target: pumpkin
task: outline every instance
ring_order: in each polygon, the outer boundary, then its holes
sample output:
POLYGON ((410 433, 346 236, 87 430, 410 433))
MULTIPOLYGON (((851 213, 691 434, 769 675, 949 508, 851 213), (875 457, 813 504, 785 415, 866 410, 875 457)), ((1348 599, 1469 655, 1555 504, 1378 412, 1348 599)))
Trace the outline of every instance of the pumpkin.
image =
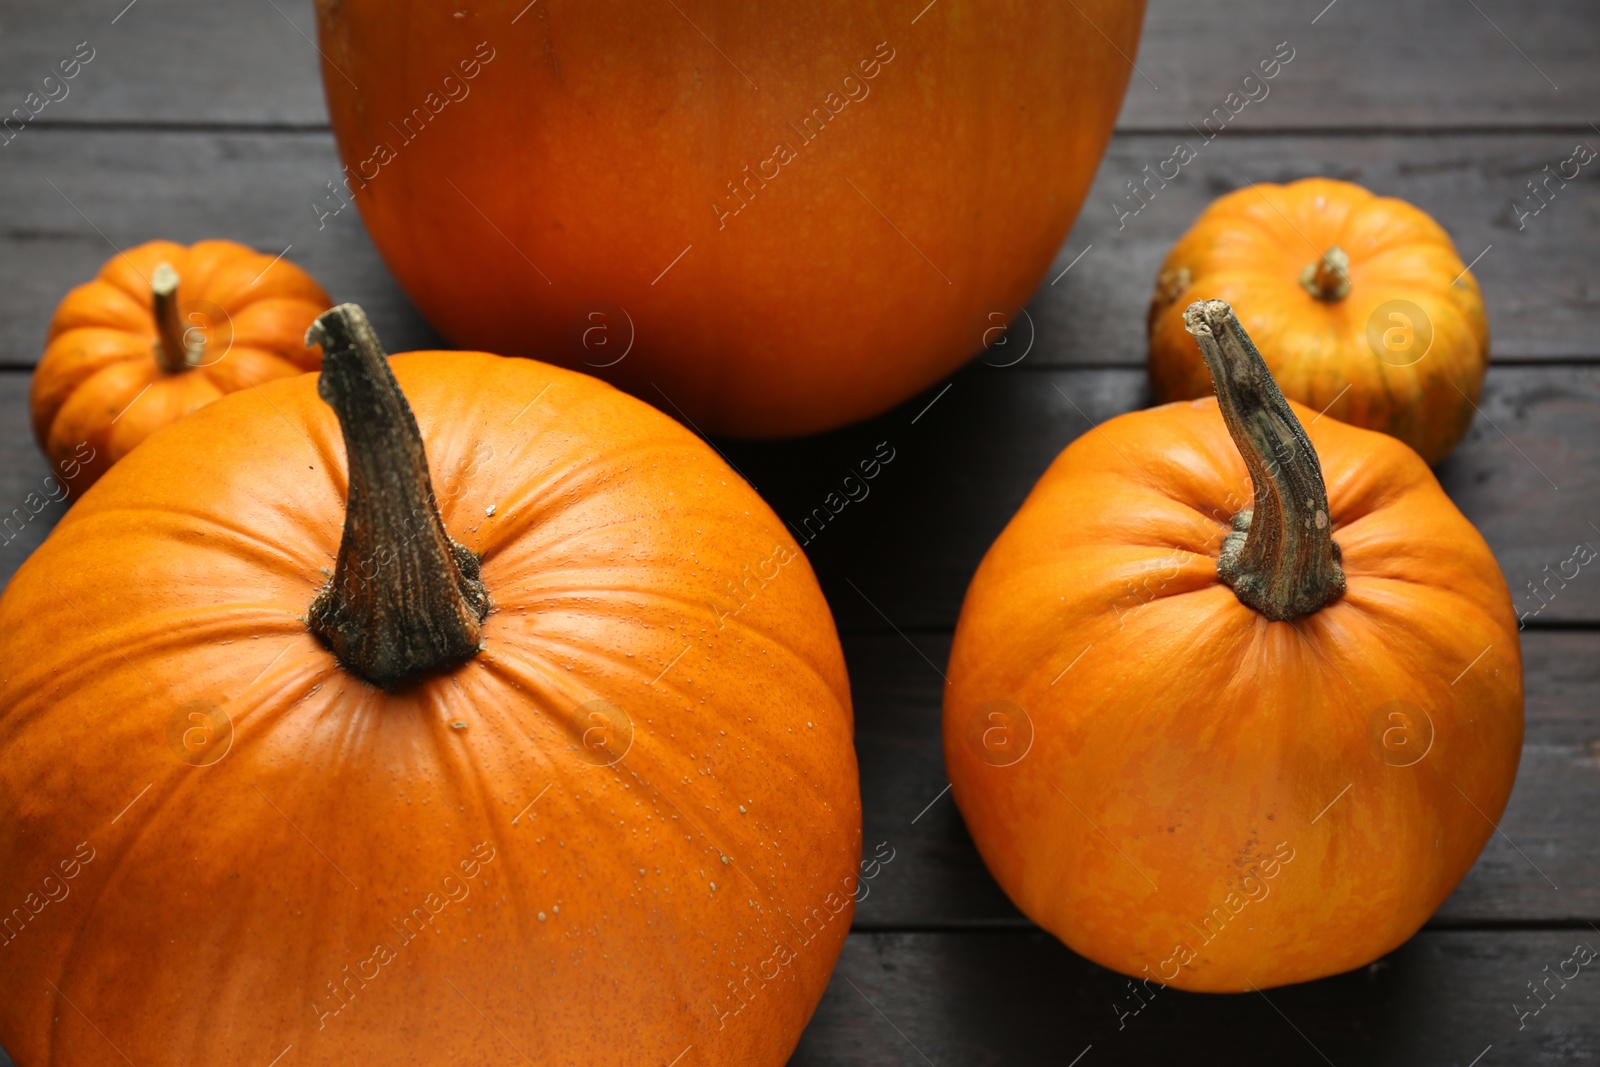
POLYGON ((385 262, 427 320, 456 346, 552 360, 603 376, 708 432, 768 438, 817 432, 877 414, 937 381, 983 347, 1039 285, 1084 200, 1123 99, 1143 14, 1143 0, 1078 0, 1070 4, 908 5, 898 2, 760 5, 743 0, 642 4, 628 0, 397 0, 322 0, 317 4, 324 87, 345 172, 314 208, 320 219, 357 208, 385 262))
POLYGON ((1149 378, 1158 403, 1206 396, 1211 388, 1207 370, 1185 329, 1185 308, 1204 293, 1231 303, 1285 396, 1339 421, 1387 433, 1409 444, 1431 464, 1439 462, 1459 443, 1473 421, 1489 358, 1489 328, 1478 283, 1458 255, 1447 233, 1424 212, 1401 200, 1379 196, 1348 182, 1310 178, 1284 185, 1254 184, 1215 200, 1171 250, 1159 272, 1149 312, 1149 378))
POLYGON ((1344 424, 1284 399, 1228 304, 1214 300, 1188 308, 1187 322, 1216 381, 1217 396, 1117 416, 1076 440, 1055 460, 985 557, 965 597, 949 665, 942 736, 953 794, 988 868, 1020 910, 1083 956, 1133 977, 1195 991, 1240 991, 1314 979, 1363 965, 1401 944, 1429 917, 1469 869, 1507 801, 1520 756, 1523 699, 1517 626, 1508 590, 1491 552, 1414 451, 1391 437, 1344 424))
POLYGON ((85 488, 153 432, 227 393, 318 367, 320 354, 302 344, 306 328, 332 302, 308 273, 289 262, 230 241, 209 240, 186 247, 169 241, 152 241, 116 255, 103 266, 94 280, 74 288, 57 307, 48 329, 47 346, 33 376, 30 403, 34 436, 52 465, 69 475, 75 489, 85 488))
POLYGON ((669 1063, 783 1064, 820 997, 850 924, 860 849, 860 815, 847 676, 826 601, 783 524, 704 442, 652 408, 580 373, 481 353, 416 352, 385 359, 359 311, 346 304, 317 320, 324 369, 225 397, 153 436, 81 498, 0 597, 0 883, 7 964, 0 972, 0 1042, 21 1063, 102 1063, 112 1046, 136 1063, 459 1063, 464 1048, 495 1062, 669 1063))

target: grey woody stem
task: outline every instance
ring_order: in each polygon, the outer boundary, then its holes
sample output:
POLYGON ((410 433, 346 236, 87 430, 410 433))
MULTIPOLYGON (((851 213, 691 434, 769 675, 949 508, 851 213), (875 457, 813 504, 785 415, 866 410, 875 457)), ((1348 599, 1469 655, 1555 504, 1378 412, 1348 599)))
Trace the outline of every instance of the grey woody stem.
POLYGON ((1254 487, 1254 506, 1237 514, 1218 556, 1218 575, 1244 604, 1275 621, 1287 621, 1312 613, 1343 594, 1346 585, 1337 544, 1332 539, 1332 524, 1319 460, 1307 435, 1276 384, 1260 354, 1225 301, 1194 302, 1185 312, 1185 328, 1195 338, 1212 376, 1224 422, 1249 471, 1254 487))
POLYGON ((178 290, 181 278, 169 264, 163 262, 156 267, 151 276, 152 312, 157 328, 158 340, 155 346, 155 353, 158 364, 165 373, 172 374, 182 373, 200 361, 200 341, 191 352, 179 311, 178 290))
POLYGON ((1303 269, 1300 278, 1301 285, 1315 298, 1327 302, 1337 302, 1348 296, 1351 286, 1348 253, 1335 246, 1329 248, 1323 255, 1303 269))
POLYGON ((321 315, 306 333, 306 344, 324 346, 318 393, 337 413, 345 444, 349 471, 345 524, 335 572, 310 606, 307 625, 347 670, 382 688, 392 689, 467 661, 480 650, 482 623, 491 601, 480 579, 478 557, 448 537, 435 501, 421 434, 372 327, 359 307, 345 303, 321 315))

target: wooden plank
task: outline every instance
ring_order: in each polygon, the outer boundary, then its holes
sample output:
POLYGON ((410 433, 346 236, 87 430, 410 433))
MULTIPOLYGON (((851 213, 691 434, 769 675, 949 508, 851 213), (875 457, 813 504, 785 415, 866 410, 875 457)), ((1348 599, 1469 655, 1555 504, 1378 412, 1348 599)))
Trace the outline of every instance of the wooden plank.
POLYGON ((329 133, 249 134, 111 132, 29 129, 4 149, 8 196, 0 201, 0 258, 28 267, 7 272, 9 314, 0 325, 0 364, 29 366, 38 359, 52 310, 69 288, 89 279, 117 251, 157 237, 185 242, 222 236, 273 254, 282 252, 316 276, 337 300, 362 303, 394 351, 437 345, 437 338, 416 313, 380 261, 353 207, 320 222, 310 205, 340 173, 329 133))
MULTIPOLYGON (((867 424, 797 442, 718 442, 724 453, 793 527, 816 568, 840 626, 848 631, 948 630, 954 625, 965 588, 983 555, 1055 454, 1092 425, 1147 403, 1142 373, 1121 369, 1040 371, 976 366, 956 376, 946 394, 935 388, 867 424), (823 527, 812 517, 860 461, 883 453, 880 443, 893 453, 861 500, 848 504, 823 527)), ((1600 507, 1600 367, 1523 367, 1492 370, 1481 414, 1467 440, 1438 470, 1445 488, 1493 547, 1522 611, 1539 609, 1529 625, 1600 621, 1600 583, 1587 568, 1563 587, 1551 584, 1546 603, 1527 587, 1559 570, 1580 541, 1600 547, 1600 507)), ((0 373, 0 503, 8 512, 39 486, 47 473, 27 431, 26 376, 13 371, 0 373)), ((7 578, 62 510, 52 505, 12 542, 0 546, 0 577, 7 578)), ((391 304, 380 313, 391 323, 402 310, 391 304)))
POLYGON ((322 92, 312 0, 281 0, 225 4, 199 0, 53 0, 47 5, 9 5, 0 15, 0 112, 23 105, 29 92, 54 95, 32 121, 39 125, 90 123, 197 123, 254 125, 292 124, 325 127, 328 120, 322 92), (93 57, 64 87, 40 84, 85 41, 82 55, 93 57))
POLYGON ((1590 1063, 1600 1052, 1600 978, 1573 958, 1579 943, 1600 949, 1600 933, 1581 931, 1497 932, 1425 932, 1373 966, 1315 983, 1239 995, 1194 995, 1157 987, 1140 1010, 1126 979, 1080 958, 1043 933, 852 934, 828 989, 791 1062, 794 1067, 924 1067, 928 1064, 1052 1064, 1061 1067, 1143 1067, 1153 1064, 1241 1067, 1326 1064, 1409 1067, 1424 1064, 1482 1067, 1590 1063), (1518 1016, 1538 1004, 1526 984, 1577 969, 1569 982, 1551 977, 1539 1015, 1518 1016))
MULTIPOLYGON (((946 634, 848 635, 844 644, 853 684, 864 818, 864 855, 890 858, 871 880, 856 915, 857 927, 877 930, 1028 925, 989 876, 948 793, 940 731, 943 679, 950 639, 946 634)), ((1600 924, 1600 826, 1587 814, 1600 809, 1600 734, 1591 712, 1600 700, 1600 632, 1529 631, 1523 637, 1527 699, 1525 743, 1518 777, 1506 814, 1472 870, 1431 921, 1434 926, 1456 927, 1513 920, 1600 924)))
MULTIPOLYGON (((1581 130, 1592 117, 1583 107, 1600 93, 1600 74, 1591 58, 1600 48, 1600 22, 1586 0, 1562 0, 1518 8, 1508 0, 1478 0, 1479 12, 1449 0, 1422 0, 1386 9, 1376 25, 1371 8, 1354 2, 1324 6, 1325 0, 1288 4, 1263 0, 1151 0, 1121 125, 1128 130, 1175 129, 1199 122, 1285 41, 1294 50, 1292 60, 1235 119, 1240 128, 1474 128, 1564 124, 1581 130)), ((66 97, 41 112, 39 122, 285 123, 325 124, 311 0, 277 0, 269 4, 222 5, 201 0, 141 0, 124 11, 127 0, 60 0, 0 17, 0 101, 15 107, 77 42, 90 40, 97 55, 66 97)))
POLYGON ((1348 180, 1423 208, 1447 230, 1464 262, 1471 262, 1486 299, 1494 361, 1600 358, 1600 336, 1594 329, 1593 251, 1572 236, 1600 222, 1600 182, 1581 177, 1562 188, 1553 179, 1544 209, 1525 185, 1566 161, 1580 140, 1600 151, 1600 135, 1549 132, 1508 135, 1398 136, 1251 136, 1226 129, 1211 142, 1187 130, 1166 135, 1117 135, 1110 146, 1076 224, 1028 309, 1031 320, 1014 326, 1015 341, 1035 340, 1027 359, 1048 364, 1111 364, 1143 366, 1147 355, 1146 314, 1154 279, 1168 251, 1214 198, 1253 183, 1280 183, 1317 175, 1348 180), (1185 167, 1167 163, 1182 142, 1196 155, 1185 167), (1068 310, 1078 314, 1075 332, 1068 333, 1068 310), (1138 199, 1128 192, 1128 182, 1139 185, 1138 199))
POLYGON ((1600 94, 1600 70, 1592 60, 1600 44, 1600 23, 1593 5, 1580 0, 1518 5, 1508 0, 1475 0, 1476 7, 1450 0, 1422 0, 1376 8, 1358 2, 1242 0, 1151 0, 1138 56, 1118 128, 1129 130, 1183 129, 1220 107, 1230 92, 1250 92, 1261 99, 1245 104, 1234 121, 1243 129, 1437 129, 1564 125, 1583 130, 1594 116, 1585 108, 1600 94), (1284 41, 1294 56, 1267 85, 1242 83, 1284 41))
MULTIPOLYGON (((1590 249, 1572 235, 1600 220, 1600 182, 1575 180, 1520 232, 1509 207, 1525 181, 1569 155, 1574 135, 1550 133, 1426 137, 1248 136, 1224 132, 1119 229, 1113 201, 1132 209, 1122 184, 1171 156, 1175 136, 1121 135, 1115 138, 1078 223, 1041 287, 1014 339, 1028 349, 1025 365, 1145 365, 1145 312, 1155 274, 1167 250, 1211 199, 1248 181, 1281 181, 1318 173, 1351 179, 1422 205, 1451 232, 1467 260, 1493 245, 1474 267, 1487 294, 1495 359, 1501 363, 1532 359, 1600 360, 1590 249), (1081 315, 1073 332, 1066 327, 1069 307, 1081 315)), ((114 250, 159 236, 182 241, 224 235, 273 253, 293 244, 289 257, 314 272, 338 299, 362 302, 395 351, 436 343, 377 258, 354 207, 321 221, 311 205, 340 173, 328 133, 138 132, 29 129, 4 149, 10 195, 0 202, 0 255, 30 265, 11 279, 13 313, 0 320, 0 363, 26 366, 36 360, 51 309, 68 287, 88 278, 114 250), (206 176, 203 191, 193 183, 196 172, 206 176)))
MULTIPOLYGON (((803 442, 723 443, 726 453, 799 534, 819 573, 840 626, 850 630, 938 630, 953 627, 967 584, 988 547, 1010 519, 1043 470, 1066 445, 1100 421, 1148 403, 1143 373, 1130 370, 1048 371, 1000 370, 979 365, 957 374, 946 394, 937 386, 878 420, 803 442), (880 441, 896 451, 861 501, 846 504, 826 526, 804 525, 860 460, 871 456, 880 441)), ((1462 446, 1437 469, 1444 488, 1490 542, 1523 611, 1540 608, 1526 584, 1560 568, 1581 540, 1600 547, 1600 491, 1600 367, 1538 367, 1492 368, 1477 421, 1462 446)), ((1584 570, 1541 609, 1529 625, 1600 620, 1600 580, 1584 570)))

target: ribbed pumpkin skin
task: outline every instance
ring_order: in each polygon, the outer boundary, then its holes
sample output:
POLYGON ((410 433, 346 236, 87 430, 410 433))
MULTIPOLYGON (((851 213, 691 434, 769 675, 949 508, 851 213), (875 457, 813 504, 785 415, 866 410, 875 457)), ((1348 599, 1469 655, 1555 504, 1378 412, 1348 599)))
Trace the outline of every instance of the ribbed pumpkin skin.
POLYGON ((1228 300, 1260 351, 1285 396, 1341 421, 1390 434, 1412 446, 1431 464, 1439 462, 1457 445, 1472 423, 1489 359, 1489 328, 1479 287, 1446 233, 1430 216, 1402 200, 1379 196, 1348 182, 1311 178, 1284 185, 1256 184, 1215 200, 1170 251, 1158 276, 1149 322, 1149 376, 1157 403, 1211 395, 1211 379, 1195 345, 1183 327, 1183 310, 1196 299, 1228 300), (1377 337, 1402 320, 1391 319, 1383 306, 1397 299, 1411 303, 1431 322, 1432 342, 1425 355, 1380 358, 1369 338, 1369 322, 1378 316, 1377 337), (1350 294, 1340 301, 1317 300, 1300 282, 1301 271, 1334 246, 1350 256, 1350 294))
POLYGON ((0 901, 18 903, 85 840, 96 857, 10 944, 0 976, 0 1043, 22 1064, 105 1064, 109 1041, 136 1063, 265 1064, 292 1044, 283 1064, 666 1063, 692 1043, 694 1063, 783 1064, 821 995, 851 919, 860 819, 847 675, 830 614, 807 563, 778 518, 705 444, 667 417, 591 378, 537 363, 462 352, 397 355, 391 364, 420 426, 448 533, 483 557, 482 576, 494 599, 479 656, 395 695, 353 679, 307 631, 303 615, 334 563, 345 513, 341 431, 309 374, 223 399, 153 437, 80 500, 0 597, 0 901), (215 701, 233 720, 233 746, 218 763, 192 768, 168 748, 169 719, 190 700, 215 701), (612 767, 579 757, 591 721, 578 706, 598 697, 624 710, 633 722, 632 748, 612 767), (432 930, 406 940, 397 925, 435 893, 432 930), (327 984, 366 974, 341 1012, 327 984), (747 582, 742 610, 723 582, 747 582), (371 963, 381 942, 395 958, 371 963))
POLYGON ((81 491, 154 431, 225 394, 320 367, 320 348, 304 346, 306 328, 332 301, 307 273, 292 263, 230 241, 212 240, 186 246, 167 241, 150 241, 111 258, 92 281, 74 288, 57 308, 49 328, 46 348, 32 380, 30 405, 35 438, 51 463, 75 471, 71 487, 81 491), (204 328, 210 348, 204 364, 174 375, 161 371, 153 350, 159 334, 151 308, 150 279, 161 262, 178 272, 185 328, 204 328))
POLYGON ((663 393, 704 431, 768 437, 818 432, 879 413, 941 378, 981 349, 1038 287, 1082 205, 1118 113, 1136 54, 1144 0, 938 4, 923 13, 895 0, 690 0, 673 4, 616 0, 321 0, 317 6, 324 89, 351 188, 328 194, 325 211, 352 197, 386 263, 427 320, 456 346, 550 359, 603 376, 668 411, 663 393))
POLYGON ((1213 398, 1126 414, 1084 434, 1057 458, 984 559, 964 602, 951 657, 944 723, 945 752, 954 797, 990 870, 1021 910, 1080 954, 1123 973, 1194 991, 1239 991, 1319 978, 1365 964, 1410 938, 1466 874, 1505 806, 1520 757, 1523 699, 1517 626, 1507 588, 1491 552, 1414 452, 1385 435, 1350 427, 1293 404, 1321 460, 1348 589, 1340 599, 1291 623, 1273 622, 1244 606, 1216 575, 1216 555, 1231 516, 1252 499, 1250 481, 1213 398), (993 766, 970 741, 971 720, 996 699, 1020 705, 1034 727, 1031 751, 1010 766, 993 766), (1432 747, 1414 763, 1403 733, 1379 746, 1391 701, 1410 701, 1432 719, 1432 747))

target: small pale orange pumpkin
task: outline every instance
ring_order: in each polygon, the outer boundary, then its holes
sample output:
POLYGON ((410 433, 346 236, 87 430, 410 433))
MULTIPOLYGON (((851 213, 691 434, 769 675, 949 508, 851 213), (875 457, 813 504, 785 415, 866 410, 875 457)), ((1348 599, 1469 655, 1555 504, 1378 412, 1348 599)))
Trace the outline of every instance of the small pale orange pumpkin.
POLYGON ((1517 624, 1508 590, 1489 548, 1409 447, 1285 401, 1226 303, 1193 304, 1186 317, 1216 378, 1218 396, 1119 416, 1079 438, 1058 457, 985 557, 964 601, 948 672, 943 736, 953 795, 991 872, 1022 911, 1082 955, 1127 974, 1193 991, 1241 991, 1332 975, 1367 963, 1408 939, 1451 892, 1484 845, 1509 796, 1521 751, 1523 698, 1517 624))
POLYGON ((331 304, 327 294, 305 271, 291 263, 230 241, 210 240, 186 247, 169 241, 151 241, 109 259, 94 280, 74 288, 59 305, 50 324, 46 348, 33 377, 30 407, 35 438, 55 468, 73 471, 72 487, 81 491, 151 433, 226 393, 319 367, 320 348, 305 349, 302 338, 313 320, 331 304))
POLYGON ((1159 272, 1149 314, 1149 376, 1157 402, 1203 397, 1212 391, 1208 372, 1184 326, 1184 308, 1204 295, 1230 302, 1285 396, 1343 422, 1388 433, 1410 444, 1431 464, 1442 460, 1465 434, 1473 419, 1489 357, 1489 329, 1478 284, 1458 255, 1447 233, 1423 211, 1398 199, 1381 197, 1348 182, 1310 177, 1287 185, 1255 184, 1215 200, 1170 252, 1159 272))

